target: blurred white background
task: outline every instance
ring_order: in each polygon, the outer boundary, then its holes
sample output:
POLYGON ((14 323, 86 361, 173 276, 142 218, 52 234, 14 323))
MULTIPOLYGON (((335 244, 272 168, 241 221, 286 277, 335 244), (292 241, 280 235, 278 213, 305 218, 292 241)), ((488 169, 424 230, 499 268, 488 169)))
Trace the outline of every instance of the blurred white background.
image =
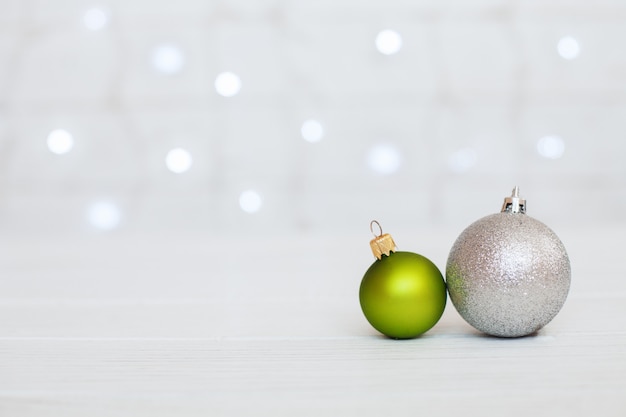
POLYGON ((502 199, 517 184, 528 201, 529 213, 554 228, 622 224, 626 201, 626 48, 626 1, 613 0, 471 1, 393 0, 377 1, 181 0, 177 1, 111 0, 0 0, 0 224, 3 234, 32 235, 170 232, 244 237, 248 235, 362 234, 367 237, 369 220, 378 218, 387 230, 444 228, 459 232, 473 220, 499 210, 502 199))
POLYGON ((430 415, 583 415, 624 416, 626 284, 622 254, 626 203, 626 0, 223 0, 0 0, 0 414, 14 417, 65 416, 347 416, 412 415, 426 409, 430 415), (427 255, 444 272, 449 249, 462 230, 478 218, 496 212, 516 184, 528 204, 528 214, 550 226, 564 242, 572 263, 572 288, 562 312, 535 337, 507 340, 481 337, 465 323, 450 302, 440 322, 425 336, 405 343, 380 338, 363 316, 358 301, 359 283, 374 258, 369 249, 371 219, 377 219, 402 249, 427 255))

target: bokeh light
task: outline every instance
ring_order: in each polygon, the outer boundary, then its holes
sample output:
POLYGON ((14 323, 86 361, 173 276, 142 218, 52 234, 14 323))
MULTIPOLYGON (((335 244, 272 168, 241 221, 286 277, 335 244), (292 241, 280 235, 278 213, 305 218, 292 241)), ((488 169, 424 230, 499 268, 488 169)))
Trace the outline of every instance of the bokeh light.
POLYGON ((116 228, 119 226, 121 219, 121 211, 117 205, 109 201, 98 201, 89 206, 87 215, 89 223, 94 227, 100 230, 111 230, 116 228))
POLYGON ((172 43, 164 43, 155 47, 152 52, 152 66, 159 72, 168 75, 173 75, 181 72, 185 64, 185 57, 181 48, 172 43))
POLYGON ((215 88, 218 94, 225 97, 231 97, 236 95, 240 92, 242 85, 240 78, 235 74, 231 72, 222 72, 216 77, 215 84, 215 88))
POLYGON ((304 140, 313 143, 318 142, 322 139, 324 135, 324 131, 323 127, 319 121, 313 119, 305 121, 302 125, 301 130, 301 134, 304 140))
POLYGON ((262 199, 258 192, 251 190, 246 190, 241 193, 239 199, 239 203, 241 208, 244 212, 251 213, 256 213, 261 209, 262 205, 262 199))
POLYGON ((86 28, 93 31, 103 30, 108 24, 108 18, 107 14, 104 10, 97 8, 93 8, 86 11, 83 16, 83 23, 86 28))
POLYGON ((380 32, 378 34, 375 41, 376 47, 381 54, 387 55, 391 55, 397 53, 401 49, 403 41, 401 35, 397 31, 388 29, 380 32))
POLYGON ((177 148, 170 150, 166 156, 165 161, 167 168, 171 171, 175 173, 182 173, 188 171, 191 167, 193 163, 192 157, 189 151, 181 148, 177 148))
POLYGON ((566 36, 561 38, 558 42, 557 47, 558 52, 561 57, 567 60, 572 60, 578 57, 580 51, 580 47, 578 41, 574 38, 570 36, 566 36))
POLYGON ((448 163, 449 168, 454 172, 460 173, 465 172, 469 170, 474 167, 477 161, 477 153, 473 148, 469 148, 469 147, 460 149, 454 152, 449 156, 448 163))
POLYGON ((394 174, 400 168, 402 161, 400 153, 395 146, 388 144, 380 144, 371 148, 367 157, 367 161, 370 168, 377 173, 384 175, 394 174))
POLYGON ((74 140, 72 135, 67 130, 61 129, 55 129, 48 134, 47 139, 47 145, 49 150, 53 153, 59 155, 65 154, 71 151, 74 145, 74 140))
POLYGON ((559 136, 553 135, 549 135, 543 137, 538 140, 537 145, 537 152, 543 157, 549 159, 558 159, 562 157, 565 151, 565 143, 563 139, 559 136))

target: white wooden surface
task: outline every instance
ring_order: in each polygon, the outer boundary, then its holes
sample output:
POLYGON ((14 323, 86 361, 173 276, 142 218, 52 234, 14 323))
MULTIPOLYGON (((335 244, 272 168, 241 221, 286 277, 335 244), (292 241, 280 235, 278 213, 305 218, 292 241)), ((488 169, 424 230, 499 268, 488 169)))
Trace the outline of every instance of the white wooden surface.
MULTIPOLYGON (((42 416, 328 416, 549 415, 626 416, 626 281, 623 238, 626 227, 601 230, 557 230, 571 255, 574 282, 563 312, 536 336, 517 339, 501 339, 482 336, 463 323, 450 302, 440 323, 425 336, 409 341, 394 341, 378 336, 361 316, 357 293, 360 279, 372 260, 367 247, 369 236, 279 238, 245 238, 220 241, 219 237, 187 236, 107 236, 51 238, 6 236, 1 239, 0 276, 0 417, 42 416)), ((403 249, 424 253, 443 269, 448 250, 459 231, 422 233, 416 231, 393 234, 403 249)))

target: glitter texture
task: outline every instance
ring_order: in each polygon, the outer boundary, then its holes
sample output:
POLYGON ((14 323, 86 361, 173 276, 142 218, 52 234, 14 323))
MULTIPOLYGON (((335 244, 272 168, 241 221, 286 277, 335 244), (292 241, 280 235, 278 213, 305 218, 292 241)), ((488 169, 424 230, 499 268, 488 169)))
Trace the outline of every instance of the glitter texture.
POLYGON ((543 327, 553 319, 563 306, 569 290, 571 271, 569 259, 564 246, 554 232, 542 223, 525 214, 504 212, 487 216, 475 222, 463 231, 454 244, 447 261, 446 279, 451 300, 462 317, 475 328, 490 335, 505 337, 517 337, 531 334, 543 327))

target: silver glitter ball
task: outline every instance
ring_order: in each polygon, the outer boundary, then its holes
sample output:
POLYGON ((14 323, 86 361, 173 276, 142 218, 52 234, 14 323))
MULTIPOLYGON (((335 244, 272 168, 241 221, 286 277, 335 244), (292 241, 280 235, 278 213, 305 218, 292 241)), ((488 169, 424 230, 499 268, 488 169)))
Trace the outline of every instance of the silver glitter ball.
MULTIPOLYGON (((525 214, 525 201, 520 199, 508 205, 506 198, 503 212, 487 216, 475 222, 463 231, 454 244, 449 255, 446 268, 446 280, 451 300, 460 314, 470 325, 487 334, 503 337, 519 337, 534 333, 552 320, 564 305, 570 286, 571 268, 565 247, 555 233, 541 222, 525 214), (514 206, 519 201, 523 202, 521 211, 514 206)), ((517 195, 517 186, 512 197, 517 195)))

